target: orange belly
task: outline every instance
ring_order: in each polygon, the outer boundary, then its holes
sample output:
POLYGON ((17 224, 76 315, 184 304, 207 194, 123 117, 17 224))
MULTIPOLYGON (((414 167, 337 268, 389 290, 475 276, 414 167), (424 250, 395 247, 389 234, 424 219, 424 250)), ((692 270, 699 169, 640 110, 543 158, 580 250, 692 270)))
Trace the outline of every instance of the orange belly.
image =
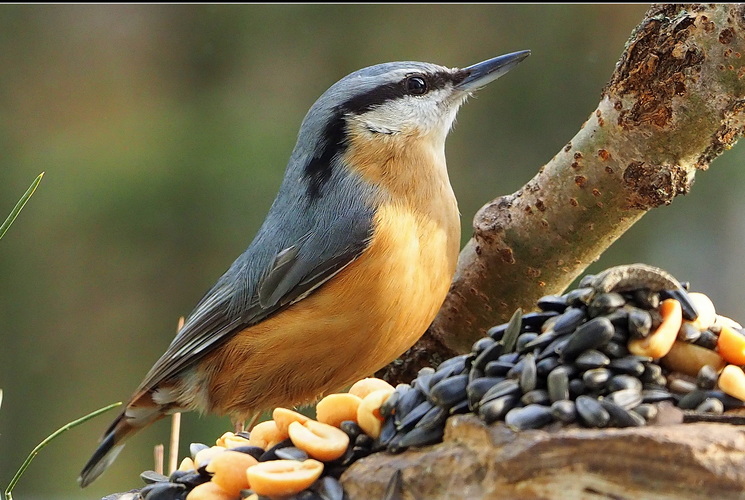
POLYGON ((309 296, 274 316, 237 334, 200 363, 197 377, 205 382, 206 406, 215 413, 246 417, 255 411, 310 402, 325 393, 340 389, 363 377, 370 375, 390 362, 416 342, 433 320, 448 291, 456 265, 460 235, 457 209, 453 199, 452 206, 440 207, 445 219, 413 213, 401 205, 389 204, 380 207, 376 214, 375 231, 369 247, 361 256, 309 296))

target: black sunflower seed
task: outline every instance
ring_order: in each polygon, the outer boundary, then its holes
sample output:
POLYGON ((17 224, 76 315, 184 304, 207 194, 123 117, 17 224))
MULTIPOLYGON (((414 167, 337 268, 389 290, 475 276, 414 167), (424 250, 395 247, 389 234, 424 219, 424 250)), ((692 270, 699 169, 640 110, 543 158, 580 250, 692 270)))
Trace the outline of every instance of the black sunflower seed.
POLYGON ((506 362, 498 360, 492 361, 487 364, 484 370, 485 375, 488 377, 504 376, 516 365, 513 363, 506 362))
POLYGON ((484 404, 480 405, 479 410, 479 416, 483 419, 486 424, 490 424, 498 420, 504 419, 505 415, 519 403, 519 396, 516 394, 509 394, 491 400, 484 404))
POLYGON ((552 311, 546 311, 542 312, 533 312, 522 315, 522 327, 525 329, 538 329, 542 326, 544 322, 553 317, 558 315, 558 312, 552 311))
POLYGON ((642 389, 642 382, 638 378, 624 374, 620 374, 612 377, 608 382, 607 387, 608 391, 613 392, 628 389, 633 389, 640 393, 642 389))
POLYGON ((448 408, 467 398, 466 389, 468 382, 468 375, 457 375, 452 377, 442 380, 432 387, 430 391, 430 400, 436 405, 448 408))
POLYGON ((606 398, 625 410, 630 410, 642 403, 642 396, 640 388, 632 388, 628 389, 623 389, 610 393, 606 398))
POLYGON ((489 337, 483 337, 474 342, 471 348, 471 352, 477 355, 477 356, 481 353, 488 348, 492 347, 496 342, 489 337))
POLYGON ((441 427, 433 428, 426 428, 416 427, 404 435, 399 444, 401 447, 419 447, 440 442, 442 438, 445 430, 441 427))
POLYGON ((434 407, 423 416, 414 427, 421 427, 431 429, 437 427, 442 427, 449 416, 449 412, 448 408, 440 407, 434 407))
POLYGON ((526 350, 531 350, 537 348, 541 349, 549 345, 563 335, 558 334, 553 330, 549 330, 537 336, 522 348, 526 350))
POLYGON ((521 408, 514 408, 507 413, 504 418, 505 422, 508 426, 518 430, 535 429, 542 427, 553 421, 553 416, 550 407, 536 404, 532 404, 521 408))
POLYGON ((420 419, 430 410, 435 406, 429 401, 423 401, 409 412, 396 426, 398 430, 407 430, 413 428, 420 419))
POLYGON ((529 392, 536 388, 537 382, 537 368, 533 354, 527 354, 523 359, 523 365, 519 377, 519 385, 523 393, 529 392))
POLYGON ((319 494, 312 490, 306 489, 286 499, 288 500, 324 500, 319 494))
POLYGON ((187 489, 191 489, 210 480, 210 474, 201 474, 196 471, 183 471, 182 470, 183 474, 178 475, 174 472, 171 477, 171 482, 185 485, 187 489))
POLYGON ((286 439, 268 449, 260 456, 259 461, 264 462, 278 459, 276 453, 279 449, 293 446, 291 439, 286 439))
POLYGON ((577 411, 584 424, 590 427, 603 427, 607 426, 610 420, 610 415, 597 399, 584 395, 580 395, 575 401, 577 411))
MULTIPOLYGON (((395 419, 389 418, 384 421, 380 433, 378 437, 378 444, 381 449, 386 448, 398 431, 395 424, 395 419)), ((278 454, 279 457, 279 451, 278 454)))
POLYGON ((605 317, 597 317, 578 327, 570 337, 569 340, 562 350, 561 357, 566 360, 573 360, 581 353, 589 349, 594 349, 607 344, 613 335, 614 331, 612 323, 605 317))
POLYGON ((616 328, 622 327, 624 329, 628 327, 628 322, 629 310, 628 305, 627 307, 618 309, 610 313, 606 316, 616 328))
POLYGON ((492 327, 486 332, 489 337, 496 341, 500 341, 502 338, 507 328, 508 324, 509 323, 505 323, 492 327))
POLYGON ((526 347, 534 340, 538 337, 538 334, 533 332, 528 332, 520 334, 518 338, 516 344, 516 352, 523 352, 528 351, 532 348, 526 347))
POLYGON ((639 415, 643 418, 648 421, 653 420, 656 418, 658 411, 657 406, 654 404, 644 403, 639 405, 631 411, 639 415))
POLYGON ((566 297, 553 295, 549 295, 540 298, 537 302, 537 306, 543 311, 554 311, 560 313, 564 312, 567 306, 567 302, 566 297))
POLYGON ((724 404, 724 409, 729 410, 737 408, 742 408, 745 404, 742 400, 736 398, 724 393, 720 390, 706 390, 706 396, 718 399, 724 404))
POLYGON ((324 500, 344 500, 344 491, 342 485, 337 479, 325 475, 315 482, 310 488, 314 491, 324 500))
POLYGON ((601 293, 594 296, 588 306, 588 315, 591 317, 608 314, 621 307, 626 304, 626 299, 621 294, 614 292, 610 292, 606 293, 601 293))
POLYGON ((505 379, 492 387, 485 393, 480 402, 480 405, 485 404, 492 400, 505 395, 518 395, 520 392, 519 382, 512 379, 505 379))
POLYGON ((724 413, 724 404, 719 399, 713 398, 706 398, 703 402, 698 405, 695 409, 696 412, 701 413, 717 414, 718 415, 724 413))
POLYGON ((362 433, 362 430, 356 422, 352 420, 347 420, 340 423, 340 429, 346 433, 350 437, 350 442, 354 442, 357 437, 362 433))
POLYGON ((695 382, 676 377, 669 379, 667 386, 669 390, 673 393, 680 394, 687 394, 697 389, 697 386, 695 382))
POLYGON ((583 351, 574 361, 574 365, 583 370, 605 367, 610 363, 610 358, 606 355, 594 349, 583 351))
POLYGON ((551 403, 551 412, 555 419, 564 423, 572 423, 576 421, 577 415, 575 402, 571 400, 559 400, 551 403))
POLYGON ((449 409, 449 414, 454 415, 468 413, 470 409, 469 400, 464 400, 449 409))
POLYGON ((515 345, 518 337, 521 331, 522 319, 522 309, 518 308, 513 314, 509 322, 506 330, 501 342, 504 347, 504 352, 513 352, 515 349, 515 345))
POLYGON ((642 308, 649 310, 655 310, 659 307, 660 301, 660 297, 658 292, 655 292, 649 289, 641 289, 633 292, 634 301, 642 308))
POLYGON ((506 379, 502 377, 483 377, 472 381, 470 381, 466 389, 466 391, 470 408, 475 412, 478 408, 479 403, 488 390, 490 389, 498 383, 506 379))
POLYGON ((571 307, 561 314, 554 324, 553 329, 557 335, 561 335, 569 333, 573 331, 582 323, 586 320, 586 314, 583 308, 571 307))
POLYGON ((664 386, 667 384, 667 378, 663 374, 662 368, 660 365, 650 362, 643 362, 644 370, 643 374, 634 380, 640 380, 641 382, 649 384, 650 383, 659 385, 664 386))
POLYGON ((561 364, 561 363, 557 356, 552 357, 547 357, 539 360, 536 364, 537 372, 539 376, 544 378, 547 377, 550 372, 561 364))
POLYGON ((489 362, 497 360, 503 353, 505 349, 503 344, 500 342, 496 342, 484 349, 475 359, 471 368, 471 371, 478 370, 483 372, 486 366, 489 362))
POLYGON ((617 427, 636 427, 645 425, 645 419, 638 414, 631 411, 611 400, 607 399, 604 399, 600 401, 603 408, 607 411, 610 416, 610 420, 613 425, 617 427))
POLYGON ((705 390, 714 389, 717 383, 718 379, 718 373, 712 366, 708 365, 704 365, 699 371, 696 378, 696 382, 698 387, 705 390))
POLYGON ((462 355, 455 356, 444 361, 438 366, 437 371, 438 372, 446 370, 450 370, 452 374, 463 374, 468 367, 470 359, 471 362, 474 357, 473 354, 464 354, 462 355))
POLYGON ((580 307, 586 305, 589 300, 591 299, 595 292, 595 290, 591 287, 582 287, 575 289, 568 292, 564 295, 568 305, 572 307, 580 307))
POLYGON ((582 378, 574 378, 569 381, 569 394, 570 398, 576 399, 577 396, 585 394, 591 390, 589 389, 585 383, 582 378))
POLYGON ((709 330, 704 330, 700 332, 700 335, 693 343, 698 346, 713 350, 716 348, 718 339, 717 335, 709 330))
POLYGON ((642 392, 642 403, 656 403, 664 401, 675 401, 675 397, 668 391, 664 389, 644 389, 642 392))
POLYGON ((695 343, 701 336, 702 332, 693 324, 689 322, 683 322, 678 332, 677 337, 678 340, 691 343, 695 343))
MULTIPOLYGON (((309 458, 308 453, 294 446, 289 446, 276 450, 275 453, 278 459, 285 459, 290 460, 303 461, 309 458)), ((391 422, 391 428, 393 425, 391 422)))
POLYGON ((562 351, 570 339, 570 335, 563 335, 554 340, 543 349, 538 356, 539 360, 554 356, 559 357, 562 351))
POLYGON ((569 399, 569 377, 571 370, 565 366, 559 366, 550 372, 547 378, 547 386, 550 399, 553 402, 561 400, 569 399))
POLYGON ((520 399, 520 402, 525 405, 532 404, 550 405, 551 401, 547 391, 544 389, 535 389, 530 391, 523 394, 520 399))
POLYGON ((400 397, 394 414, 394 418, 397 426, 400 427, 402 421, 413 409, 426 400, 425 396, 418 390, 412 387, 411 389, 403 393, 400 397))
POLYGON ((582 381, 584 382, 585 386, 592 390, 601 388, 605 385, 610 378, 611 374, 610 370, 603 368, 596 368, 589 370, 585 371, 582 376, 582 381))
POLYGON ((146 500, 181 500, 184 496, 186 489, 185 485, 165 481, 167 482, 159 482, 147 485, 140 490, 140 497, 146 500))
POLYGON ((644 373, 645 367, 642 361, 638 358, 634 356, 626 356, 610 360, 608 367, 616 373, 622 373, 632 375, 638 377, 644 373))
POLYGON ((617 342, 611 341, 604 345, 599 347, 599 349, 606 354, 611 358, 621 358, 628 355, 629 353, 628 349, 625 342, 617 342))
POLYGON ((694 321, 698 316, 698 312, 686 290, 681 288, 677 289, 660 291, 660 299, 672 298, 678 301, 681 305, 683 318, 690 321, 694 321))
POLYGON ((229 449, 232 451, 234 451, 247 454, 252 456, 258 460, 264 452, 265 450, 258 446, 249 445, 240 446, 229 449))
POLYGON ((455 369, 457 369, 457 366, 452 366, 452 365, 441 370, 438 368, 432 376, 430 380, 430 389, 443 380, 457 375, 463 375, 468 379, 468 374, 459 373, 455 373, 455 369))
POLYGON ((387 418, 393 414, 400 398, 403 392, 410 389, 409 385, 404 386, 409 389, 403 389, 404 384, 399 384, 394 391, 386 400, 380 407, 379 412, 383 418, 387 418))
POLYGON ((146 470, 141 473, 140 476, 144 483, 149 484, 153 484, 159 482, 169 481, 169 477, 151 470, 146 470))
POLYGON ((650 334, 652 326, 652 317, 649 312, 638 308, 630 308, 628 318, 628 333, 634 338, 645 338, 650 334))

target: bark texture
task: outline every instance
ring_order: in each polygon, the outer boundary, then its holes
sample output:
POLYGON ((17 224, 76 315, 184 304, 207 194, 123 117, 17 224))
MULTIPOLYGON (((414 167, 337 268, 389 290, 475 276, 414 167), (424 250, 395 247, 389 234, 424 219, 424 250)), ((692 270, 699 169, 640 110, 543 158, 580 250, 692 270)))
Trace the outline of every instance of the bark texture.
POLYGON ((745 118, 745 8, 742 4, 665 4, 653 6, 632 33, 598 104, 578 133, 518 192, 497 198, 483 206, 474 218, 472 237, 460 254, 457 273, 442 309, 424 337, 411 350, 379 374, 393 382, 411 380, 418 369, 467 350, 491 326, 506 321, 518 306, 529 311, 539 296, 561 293, 583 270, 650 209, 671 203, 675 197, 690 191, 696 172, 707 169, 712 160, 732 146, 743 133, 745 118))
POLYGON ((745 428, 724 424, 697 423, 624 429, 569 429, 553 432, 538 430, 515 433, 502 424, 487 427, 474 415, 453 416, 448 422, 444 443, 416 451, 408 451, 400 455, 374 454, 354 464, 341 478, 350 500, 363 499, 429 500, 462 498, 471 500, 490 499, 631 499, 642 498, 654 500, 705 499, 745 499, 745 428), (391 496, 385 496, 392 477, 399 470, 402 480, 391 496))

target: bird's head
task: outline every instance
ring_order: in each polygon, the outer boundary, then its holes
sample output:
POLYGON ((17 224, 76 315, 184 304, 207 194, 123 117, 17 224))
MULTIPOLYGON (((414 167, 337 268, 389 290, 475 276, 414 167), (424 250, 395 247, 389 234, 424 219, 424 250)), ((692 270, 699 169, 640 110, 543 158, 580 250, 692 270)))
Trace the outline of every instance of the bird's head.
POLYGON ((424 141, 431 147, 441 150, 460 106, 472 93, 508 72, 529 55, 531 51, 520 51, 493 58, 464 68, 449 68, 425 62, 390 62, 364 68, 348 75, 330 87, 313 105, 303 121, 294 155, 304 167, 305 175, 312 189, 320 188, 328 178, 332 164, 345 153, 351 144, 370 152, 367 156, 386 156, 397 150, 406 149, 413 143, 424 141))

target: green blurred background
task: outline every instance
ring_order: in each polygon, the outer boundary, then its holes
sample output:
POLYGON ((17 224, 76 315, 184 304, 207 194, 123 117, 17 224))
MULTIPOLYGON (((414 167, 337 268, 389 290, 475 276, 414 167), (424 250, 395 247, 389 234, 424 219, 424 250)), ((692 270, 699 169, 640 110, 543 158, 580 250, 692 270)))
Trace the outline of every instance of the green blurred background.
MULTIPOLYGON (((389 60, 423 60, 461 67, 510 51, 531 49, 534 55, 463 108, 447 146, 452 183, 460 202, 466 241, 474 212, 491 197, 516 191, 571 138, 595 106, 631 31, 642 18, 646 5, 215 5, 1 6, 0 10, 0 218, 4 217, 38 173, 47 172, 38 190, 0 245, 0 387, 5 391, 0 417, 0 485, 4 488, 29 451, 43 438, 63 424, 108 403, 127 398, 173 337, 178 317, 185 314, 250 241, 272 201, 305 111, 330 84, 357 68, 389 60)), ((700 176, 691 194, 647 215, 590 269, 637 261, 659 265, 711 295, 721 312, 743 320, 737 283, 745 278, 742 265, 745 224, 740 220, 743 147, 735 147, 700 176)), ((114 412, 70 431, 42 451, 15 490, 16 499, 91 498, 140 486, 139 472, 152 466, 152 445, 168 439, 165 421, 134 438, 111 470, 85 492, 74 481, 114 412)), ((187 414, 184 421, 182 455, 191 441, 211 441, 230 428, 228 420, 187 414)))

